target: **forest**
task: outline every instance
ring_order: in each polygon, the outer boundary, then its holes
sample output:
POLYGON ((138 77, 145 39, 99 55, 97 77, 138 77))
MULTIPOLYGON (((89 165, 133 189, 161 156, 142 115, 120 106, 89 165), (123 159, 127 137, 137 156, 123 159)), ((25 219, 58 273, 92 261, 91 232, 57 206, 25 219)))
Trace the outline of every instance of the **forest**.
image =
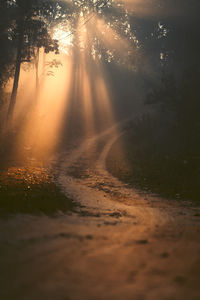
POLYGON ((0 298, 4 299, 101 300, 136 300, 199 299, 200 291, 198 283, 200 260, 199 256, 200 176, 200 58, 200 21, 199 16, 200 4, 198 0, 0 0, 0 222, 2 226, 0 233, 0 267, 5 275, 0 275, 0 298), (27 270, 32 270, 30 276, 26 276, 27 270))
MULTIPOLYGON (((130 127, 132 145, 127 145, 128 152, 133 164, 137 164, 137 175, 136 170, 128 172, 124 169, 124 174, 117 174, 117 168, 114 160, 109 166, 115 165, 113 172, 129 181, 170 196, 192 197, 196 201, 199 196, 198 187, 200 172, 199 152, 200 148, 199 134, 200 130, 199 112, 199 55, 200 45, 199 40, 198 1, 192 1, 189 5, 187 1, 175 1, 172 6, 171 1, 154 1, 153 6, 149 0, 140 16, 136 9, 128 15, 123 11, 127 11, 126 4, 119 4, 121 8, 116 10, 114 1, 24 1, 5 1, 1 0, 1 25, 0 30, 1 48, 0 58, 1 130, 5 131, 8 124, 12 119, 17 97, 21 68, 26 69, 32 68, 35 73, 35 89, 29 113, 38 102, 42 83, 46 75, 53 75, 53 68, 59 68, 62 64, 60 60, 55 58, 46 63, 45 54, 52 53, 59 54, 59 39, 51 33, 58 27, 67 28, 72 49, 77 48, 78 39, 75 35, 79 14, 83 11, 85 15, 90 15, 86 22, 93 18, 90 14, 98 13, 121 38, 132 40, 129 46, 124 46, 120 40, 111 46, 107 43, 102 44, 99 37, 91 35, 87 51, 88 56, 97 56, 103 60, 112 81, 112 87, 115 94, 112 105, 116 112, 117 118, 136 112, 138 116, 130 127), (39 59, 43 55, 43 70, 39 72, 39 59), (9 91, 5 88, 11 80, 13 87, 9 91), (152 15, 145 12, 149 5, 152 9, 152 15), (170 182, 165 176, 171 172, 170 182), (126 55, 122 55, 121 47, 126 51, 126 55), (132 90, 127 82, 136 87, 132 90), (118 84, 122 78, 122 85, 118 84), (139 107, 144 104, 144 108, 139 107)), ((8 146, 4 145, 1 151, 6 152, 14 136, 10 133, 8 146)), ((72 122, 69 127, 78 126, 72 122)))

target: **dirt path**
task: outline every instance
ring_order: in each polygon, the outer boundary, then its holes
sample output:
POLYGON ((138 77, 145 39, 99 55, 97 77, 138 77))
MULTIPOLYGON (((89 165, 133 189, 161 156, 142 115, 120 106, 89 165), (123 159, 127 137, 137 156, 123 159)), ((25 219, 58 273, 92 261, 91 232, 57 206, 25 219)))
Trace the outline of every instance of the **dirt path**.
POLYGON ((1 269, 1 286, 0 294, 2 299, 39 299, 58 300, 63 299, 80 300, 110 300, 123 299, 127 300, 200 299, 199 279, 200 275, 200 226, 199 209, 157 198, 129 188, 108 173, 105 168, 105 160, 112 144, 121 134, 120 129, 115 126, 103 133, 89 139, 71 152, 63 152, 57 165, 58 181, 67 195, 73 198, 78 205, 76 212, 67 215, 61 214, 54 218, 50 218, 46 216, 34 217, 19 215, 10 219, 0 220, 1 232, 0 242, 2 246, 0 259, 1 269))

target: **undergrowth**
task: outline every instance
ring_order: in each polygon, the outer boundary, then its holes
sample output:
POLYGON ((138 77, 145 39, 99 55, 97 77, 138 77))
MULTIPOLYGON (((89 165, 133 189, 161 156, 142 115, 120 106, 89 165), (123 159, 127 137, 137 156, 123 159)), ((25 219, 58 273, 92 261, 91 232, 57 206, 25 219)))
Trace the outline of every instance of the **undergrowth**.
POLYGON ((186 200, 192 200, 200 204, 200 190, 199 186, 200 178, 200 142, 191 135, 181 136, 181 131, 177 128, 171 127, 165 124, 165 121, 158 118, 148 116, 133 123, 122 139, 116 142, 113 146, 108 156, 107 162, 107 166, 109 170, 113 175, 130 184, 138 188, 167 197, 186 200), (123 152, 121 152, 121 145, 123 141, 123 152))

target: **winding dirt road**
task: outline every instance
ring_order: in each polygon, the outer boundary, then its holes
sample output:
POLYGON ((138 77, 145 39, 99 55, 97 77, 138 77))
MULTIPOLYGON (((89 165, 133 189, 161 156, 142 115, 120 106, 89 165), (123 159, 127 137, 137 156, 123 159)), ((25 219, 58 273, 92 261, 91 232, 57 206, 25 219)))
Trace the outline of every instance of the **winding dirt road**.
POLYGON ((2 268, 0 278, 2 282, 0 291, 1 299, 12 299, 29 300, 36 299, 59 300, 122 300, 146 300, 200 299, 200 226, 199 209, 190 205, 158 198, 130 188, 125 184, 113 177, 106 171, 105 162, 108 153, 113 143, 122 134, 119 127, 115 126, 106 131, 87 140, 76 148, 62 153, 58 163, 55 167, 58 175, 58 182, 66 194, 78 204, 75 212, 68 214, 60 214, 54 218, 43 216, 34 217, 18 215, 12 219, 2 220, 0 226, 5 235, 1 235, 1 242, 4 246, 0 260, 2 268))

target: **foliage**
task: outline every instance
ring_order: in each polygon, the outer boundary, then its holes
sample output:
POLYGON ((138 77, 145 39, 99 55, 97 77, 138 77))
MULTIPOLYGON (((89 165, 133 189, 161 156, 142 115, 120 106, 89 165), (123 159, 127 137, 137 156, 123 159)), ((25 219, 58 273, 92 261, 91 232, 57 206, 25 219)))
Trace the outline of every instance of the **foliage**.
POLYGON ((43 168, 29 167, 24 168, 8 168, 8 170, 2 171, 0 173, 0 215, 8 215, 17 213, 30 214, 42 214, 54 215, 59 211, 66 212, 74 208, 74 205, 71 200, 65 197, 65 196, 53 182, 52 178, 52 174, 47 170, 43 168))
POLYGON ((21 56, 21 62, 31 62, 35 57, 35 49, 43 47, 46 53, 53 51, 58 53, 58 42, 51 37, 50 29, 53 24, 64 16, 66 18, 67 5, 63 1, 43 0, 39 1, 35 0, 24 1, 26 0, 13 0, 7 1, 1 0, 0 5, 0 40, 1 44, 0 55, 0 63, 1 67, 0 74, 0 86, 5 85, 10 77, 14 75, 15 66, 19 37, 22 30, 21 25, 23 21, 23 42, 21 56))

